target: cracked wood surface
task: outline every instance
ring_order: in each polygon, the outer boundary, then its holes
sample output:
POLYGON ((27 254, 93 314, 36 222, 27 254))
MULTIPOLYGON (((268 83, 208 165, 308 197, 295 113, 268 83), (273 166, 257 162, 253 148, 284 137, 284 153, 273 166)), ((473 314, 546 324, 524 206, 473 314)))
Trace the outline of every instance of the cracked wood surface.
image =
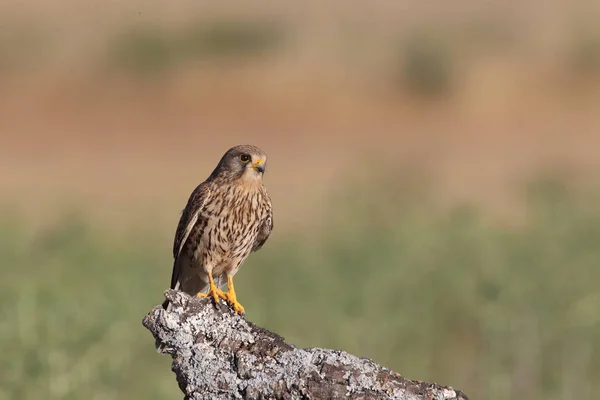
POLYGON ((418 381, 411 381, 367 359, 357 357, 341 351, 317 348, 300 349, 288 343, 278 335, 255 325, 235 313, 222 302, 215 306, 212 300, 192 297, 176 290, 167 290, 164 296, 174 304, 169 313, 159 305, 152 309, 143 320, 143 324, 153 335, 162 352, 172 355, 173 360, 172 369, 186 400, 217 399, 389 399, 416 400, 469 400, 465 394, 450 387, 418 381))

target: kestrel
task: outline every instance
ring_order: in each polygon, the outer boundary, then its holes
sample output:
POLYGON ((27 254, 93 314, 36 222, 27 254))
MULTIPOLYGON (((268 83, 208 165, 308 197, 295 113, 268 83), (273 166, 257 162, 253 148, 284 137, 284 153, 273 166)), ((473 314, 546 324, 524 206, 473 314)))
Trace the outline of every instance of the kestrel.
MULTIPOLYGON (((266 165, 267 156, 260 148, 250 145, 239 145, 228 150, 208 178, 192 192, 182 213, 175 236, 173 250, 174 261, 170 288, 201 297, 212 297, 217 304, 221 298, 230 304, 237 313, 244 315, 245 309, 237 300, 233 282, 233 278, 249 254, 260 249, 267 240, 273 228, 273 217, 271 201, 262 181, 266 165), (227 281, 228 292, 224 292, 220 289, 227 281)), ((168 300, 162 306, 168 310, 168 300)))

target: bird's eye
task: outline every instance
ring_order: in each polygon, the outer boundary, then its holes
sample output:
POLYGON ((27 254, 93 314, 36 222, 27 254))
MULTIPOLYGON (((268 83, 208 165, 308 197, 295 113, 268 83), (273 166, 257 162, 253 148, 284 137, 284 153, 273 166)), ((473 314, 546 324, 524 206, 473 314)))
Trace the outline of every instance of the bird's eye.
POLYGON ((240 160, 245 163, 249 162, 250 160, 250 156, 247 154, 243 154, 240 156, 240 160))

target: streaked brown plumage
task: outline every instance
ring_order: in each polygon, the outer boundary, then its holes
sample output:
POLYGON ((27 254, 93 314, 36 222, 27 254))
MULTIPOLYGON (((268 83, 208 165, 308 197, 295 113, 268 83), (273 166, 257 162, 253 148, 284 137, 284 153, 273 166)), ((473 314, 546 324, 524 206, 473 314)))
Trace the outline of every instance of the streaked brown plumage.
MULTIPOLYGON (((262 182, 262 178, 266 165, 266 154, 257 147, 249 145, 240 145, 229 149, 223 156, 212 174, 192 192, 183 211, 176 231, 173 249, 174 262, 171 283, 171 288, 181 290, 189 294, 203 297, 212 296, 217 303, 220 298, 226 300, 238 313, 243 314, 245 310, 237 300, 233 284, 233 277, 251 252, 259 250, 267 240, 273 228, 273 218, 271 200, 262 182), (222 292, 220 287, 228 282, 228 292, 222 292)), ((162 306, 168 308, 168 300, 162 306)))

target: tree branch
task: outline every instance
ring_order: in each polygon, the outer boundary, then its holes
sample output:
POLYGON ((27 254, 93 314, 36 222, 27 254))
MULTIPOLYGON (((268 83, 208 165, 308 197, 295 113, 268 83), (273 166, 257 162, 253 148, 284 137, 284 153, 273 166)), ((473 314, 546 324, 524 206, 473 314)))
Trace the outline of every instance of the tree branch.
POLYGON ((282 337, 255 325, 236 314, 222 300, 216 307, 210 299, 195 298, 174 290, 167 290, 164 296, 174 304, 168 312, 160 306, 155 307, 143 320, 143 325, 152 333, 161 352, 170 354, 173 358, 172 368, 186 400, 213 399, 339 399, 468 400, 467 396, 461 392, 448 387, 417 381, 411 381, 367 359, 357 357, 341 351, 315 348, 300 349, 285 342, 282 337))

